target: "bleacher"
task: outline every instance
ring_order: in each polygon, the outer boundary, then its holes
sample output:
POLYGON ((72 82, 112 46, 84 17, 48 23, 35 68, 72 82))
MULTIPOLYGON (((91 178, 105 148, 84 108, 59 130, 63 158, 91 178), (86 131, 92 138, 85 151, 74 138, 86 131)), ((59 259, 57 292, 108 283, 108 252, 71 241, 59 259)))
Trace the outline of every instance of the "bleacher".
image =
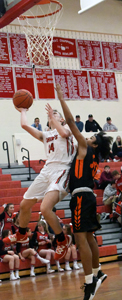
MULTIPOLYGON (((115 260, 119 257, 117 256, 122 253, 122 250, 120 246, 121 234, 119 226, 115 226, 115 224, 111 224, 109 220, 101 221, 102 229, 97 232, 97 239, 99 248, 100 262, 103 262, 115 260)), ((4 170, 0 168, 0 214, 4 209, 2 205, 6 203, 13 203, 15 212, 19 212, 19 206, 24 194, 28 187, 21 187, 21 182, 19 179, 19 172, 18 175, 18 180, 12 180, 12 176, 10 173, 10 168, 8 171, 9 174, 3 174, 4 170)), ((56 213, 62 220, 64 224, 71 223, 71 212, 69 208, 70 199, 71 197, 69 193, 62 201, 56 204, 57 209, 56 213)), ((93 190, 96 195, 97 205, 97 212, 101 214, 102 212, 106 212, 111 213, 111 206, 104 206, 102 199, 103 194, 103 190, 93 190)), ((41 203, 39 202, 34 205, 32 209, 31 219, 29 225, 29 226, 33 232, 39 219, 39 215, 40 207, 41 203)), ((100 163, 100 167, 104 169, 104 167, 106 164, 110 166, 111 170, 117 170, 120 172, 122 162, 107 162, 105 163, 100 163)), ((26 262, 20 262, 20 271, 21 269, 20 275, 28 275, 29 270, 30 266, 30 261, 26 259, 26 262)), ((0 279, 9 277, 9 270, 8 266, 0 262, 0 279)), ((41 168, 44 166, 44 161, 30 161, 31 168, 35 170, 35 172, 39 173, 41 168)), ((40 262, 36 262, 36 272, 45 272, 45 267, 40 262)), ((27 169, 28 165, 28 161, 24 161, 24 165, 27 169)), ((52 259, 52 264, 55 269, 55 263, 52 259)), ((60 264, 64 264, 64 259, 62 259, 60 264)), ((79 252, 78 254, 78 258, 80 261, 79 252)), ((71 259, 71 265, 72 263, 72 257, 71 259)))

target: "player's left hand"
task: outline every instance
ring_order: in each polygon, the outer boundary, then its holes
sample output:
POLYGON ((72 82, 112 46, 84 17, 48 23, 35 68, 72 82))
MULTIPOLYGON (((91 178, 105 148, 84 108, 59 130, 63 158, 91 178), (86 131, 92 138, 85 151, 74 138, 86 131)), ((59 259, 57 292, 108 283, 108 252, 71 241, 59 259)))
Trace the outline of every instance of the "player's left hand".
POLYGON ((47 103, 45 107, 46 110, 49 118, 52 119, 53 117, 53 110, 49 103, 47 103))

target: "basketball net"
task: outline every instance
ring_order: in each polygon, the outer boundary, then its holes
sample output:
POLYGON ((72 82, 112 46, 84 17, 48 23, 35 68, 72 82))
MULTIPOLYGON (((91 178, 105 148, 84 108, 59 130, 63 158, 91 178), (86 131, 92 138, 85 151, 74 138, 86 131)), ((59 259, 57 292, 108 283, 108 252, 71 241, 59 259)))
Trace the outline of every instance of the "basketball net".
POLYGON ((28 15, 22 15, 18 17, 19 22, 22 27, 26 37, 28 47, 27 51, 27 55, 32 63, 35 64, 44 65, 46 60, 48 60, 53 56, 53 52, 52 47, 54 33, 57 22, 58 21, 62 11, 62 4, 59 2, 54 0, 50 0, 50 3, 48 4, 41 5, 37 5, 32 8, 36 9, 32 11, 32 9, 28 10, 28 15))

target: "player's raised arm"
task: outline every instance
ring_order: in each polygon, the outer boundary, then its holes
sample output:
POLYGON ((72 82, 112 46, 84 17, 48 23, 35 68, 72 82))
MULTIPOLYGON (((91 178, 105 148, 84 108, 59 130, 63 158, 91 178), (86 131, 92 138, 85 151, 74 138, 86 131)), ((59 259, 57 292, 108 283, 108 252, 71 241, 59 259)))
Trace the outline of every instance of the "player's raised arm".
POLYGON ((66 103, 64 100, 63 95, 61 88, 59 84, 57 84, 56 87, 57 94, 61 104, 64 114, 66 121, 70 128, 74 136, 78 142, 78 146, 81 146, 83 151, 83 147, 85 151, 86 148, 87 150, 87 145, 86 140, 82 134, 80 132, 76 125, 73 117, 71 112, 66 103))
POLYGON ((43 142, 43 132, 39 131, 35 128, 29 125, 28 124, 26 112, 27 112, 27 109, 21 108, 17 108, 16 106, 16 108, 21 114, 21 120, 20 118, 21 127, 34 137, 39 140, 43 142))

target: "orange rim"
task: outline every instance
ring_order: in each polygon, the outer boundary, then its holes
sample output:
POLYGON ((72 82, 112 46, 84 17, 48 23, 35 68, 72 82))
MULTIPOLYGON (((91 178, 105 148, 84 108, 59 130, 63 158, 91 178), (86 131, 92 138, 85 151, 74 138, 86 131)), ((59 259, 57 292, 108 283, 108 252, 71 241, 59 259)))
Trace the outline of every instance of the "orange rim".
POLYGON ((55 11, 48 14, 34 16, 22 15, 21 14, 18 18, 21 20, 23 20, 27 18, 29 19, 40 18, 47 17, 55 14, 59 12, 59 10, 60 12, 63 7, 63 5, 58 1, 54 0, 50 0, 51 3, 54 3, 59 5, 59 9, 55 10, 55 11))

